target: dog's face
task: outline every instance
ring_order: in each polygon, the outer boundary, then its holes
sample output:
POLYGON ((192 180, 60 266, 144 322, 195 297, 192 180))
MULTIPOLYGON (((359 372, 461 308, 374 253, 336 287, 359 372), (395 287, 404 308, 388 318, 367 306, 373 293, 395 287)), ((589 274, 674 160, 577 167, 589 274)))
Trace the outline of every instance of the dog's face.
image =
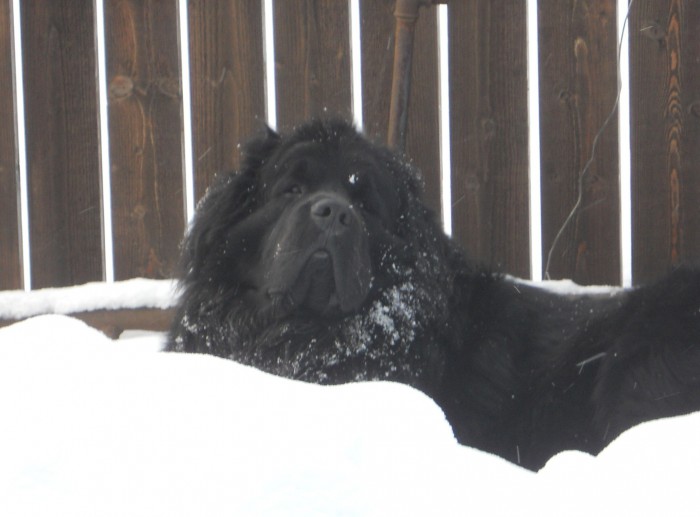
POLYGON ((431 213, 420 201, 420 179, 416 170, 385 147, 371 143, 347 123, 312 122, 281 136, 271 131, 246 145, 241 170, 220 178, 200 204, 183 246, 182 296, 171 334, 171 350, 213 353, 281 375, 316 382, 344 382, 373 379, 403 380, 417 386, 435 385, 445 364, 443 349, 452 324, 447 320, 455 277, 454 250, 431 213))
MULTIPOLYGON (((376 273, 390 249, 395 249, 399 238, 396 231, 411 181, 404 170, 397 173, 395 159, 385 149, 371 145, 348 125, 319 125, 298 133, 291 139, 282 139, 272 132, 250 145, 247 163, 242 172, 233 176, 214 189, 201 206, 189 239, 190 252, 188 268, 210 269, 216 282, 233 288, 261 313, 274 314, 277 319, 293 313, 311 313, 316 317, 333 318, 353 313, 361 307, 376 286, 376 273), (197 263, 198 256, 209 263, 197 263), (222 283, 222 269, 226 277, 222 283)), ((208 273, 199 271, 199 279, 208 273)))
POLYGON ((262 167, 261 176, 264 187, 266 211, 274 212, 276 221, 267 229, 261 243, 257 280, 258 291, 275 303, 285 303, 296 309, 307 309, 322 315, 353 312, 361 306, 370 291, 373 275, 370 242, 375 241, 374 235, 391 231, 398 216, 398 196, 388 175, 380 173, 381 168, 372 155, 358 145, 348 142, 341 146, 330 146, 314 141, 302 141, 280 150, 262 167))

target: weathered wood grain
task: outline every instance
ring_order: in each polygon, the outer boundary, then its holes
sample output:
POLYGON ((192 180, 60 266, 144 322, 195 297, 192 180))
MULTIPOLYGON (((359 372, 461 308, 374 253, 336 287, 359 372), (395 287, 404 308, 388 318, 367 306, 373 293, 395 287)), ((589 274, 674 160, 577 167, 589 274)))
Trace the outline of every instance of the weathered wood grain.
POLYGON ((22 274, 20 244, 18 195, 16 139, 15 134, 15 110, 13 94, 12 43, 12 24, 9 1, 0 1, 0 93, 0 163, 0 289, 18 289, 22 287, 22 274))
POLYGON ((617 91, 616 42, 616 2, 612 0, 542 0, 538 3, 539 15, 540 107, 543 257, 546 263, 551 250, 551 263, 548 273, 551 278, 572 278, 580 284, 618 284, 620 280, 618 125, 616 116, 601 136, 592 165, 583 180, 582 204, 571 222, 563 231, 553 250, 555 239, 576 202, 579 192, 579 176, 591 156, 594 139, 614 105, 617 91))
POLYGON ((313 117, 339 116, 351 119, 351 78, 349 22, 348 2, 334 0, 299 0, 294 2, 282 1, 274 2, 276 81, 278 123, 281 128, 289 127, 313 117))
POLYGON ((111 175, 115 278, 119 280, 135 277, 164 278, 171 276, 178 256, 178 248, 184 229, 182 137, 182 103, 177 27, 177 0, 107 0, 105 4, 105 29, 106 33, 111 175))
POLYGON ((30 206, 30 222, 32 281, 33 287, 65 286, 103 279, 98 115, 95 64, 95 39, 93 2, 88 0, 33 0, 21 2, 22 32, 30 206))
MULTIPOLYGON (((408 130, 406 153, 422 172, 425 180, 425 201, 437 214, 441 214, 440 179, 439 115, 439 81, 437 39, 437 7, 422 8, 416 25, 411 80, 412 87, 409 103, 408 130)), ((395 4, 394 0, 364 0, 360 2, 361 16, 362 64, 363 86, 363 116, 365 132, 376 141, 386 143, 391 90, 392 70, 394 54, 395 22, 393 10, 395 4)))
POLYGON ((361 63, 363 79, 362 86, 364 131, 367 135, 376 141, 386 144, 387 140, 389 112, 392 78, 392 70, 394 54, 394 22, 393 11, 395 3, 393 0, 361 0, 360 5, 361 21, 360 25, 362 46, 361 63))
POLYGON ((467 2, 454 2, 449 5, 449 22, 450 98, 453 234, 467 249, 475 259, 497 270, 526 277, 530 274, 529 245, 529 213, 526 21, 525 3, 520 1, 493 2, 488 0, 475 0, 467 2))
POLYGON ((247 0, 190 0, 189 5, 190 67, 191 71, 195 182, 195 198, 199 199, 218 172, 235 169, 239 165, 240 150, 239 143, 248 139, 257 131, 264 127, 265 117, 265 96, 262 21, 261 2, 251 2, 247 0))
POLYGON ((635 5, 630 22, 631 109, 632 118, 633 266, 634 283, 650 282, 680 263, 700 263, 700 3, 689 0, 652 0, 635 5))

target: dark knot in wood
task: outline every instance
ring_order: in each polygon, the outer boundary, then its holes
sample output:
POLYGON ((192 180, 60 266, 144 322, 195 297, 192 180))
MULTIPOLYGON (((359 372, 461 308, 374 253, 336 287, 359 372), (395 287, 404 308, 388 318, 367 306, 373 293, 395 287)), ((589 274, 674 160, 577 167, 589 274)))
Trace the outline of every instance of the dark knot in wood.
POLYGON ((109 86, 109 96, 113 99, 121 99, 129 97, 133 93, 134 87, 134 83, 131 78, 121 75, 116 75, 111 82, 109 86))

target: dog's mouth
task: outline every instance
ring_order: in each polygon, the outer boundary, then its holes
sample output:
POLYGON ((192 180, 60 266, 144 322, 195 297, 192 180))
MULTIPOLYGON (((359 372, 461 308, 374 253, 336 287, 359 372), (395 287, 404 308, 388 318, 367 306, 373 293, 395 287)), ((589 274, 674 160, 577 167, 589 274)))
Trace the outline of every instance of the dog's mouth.
POLYGON ((295 281, 288 287, 283 289, 271 287, 268 291, 268 295, 273 299, 278 298, 285 298, 293 307, 306 309, 316 314, 328 317, 353 312, 361 305, 367 293, 357 289, 347 282, 347 276, 353 273, 344 269, 341 260, 334 259, 334 255, 329 250, 322 248, 311 252, 306 261, 300 268, 295 281))
POLYGON ((333 260, 330 252, 323 248, 312 253, 301 272, 297 281, 293 287, 290 294, 297 305, 306 307, 316 313, 327 314, 338 312, 340 308, 333 266, 333 260))
POLYGON ((340 312, 340 308, 331 253, 325 249, 319 249, 311 254, 299 272, 297 279, 289 289, 284 291, 272 288, 268 292, 271 298, 286 296, 293 306, 304 307, 316 313, 326 315, 340 312))

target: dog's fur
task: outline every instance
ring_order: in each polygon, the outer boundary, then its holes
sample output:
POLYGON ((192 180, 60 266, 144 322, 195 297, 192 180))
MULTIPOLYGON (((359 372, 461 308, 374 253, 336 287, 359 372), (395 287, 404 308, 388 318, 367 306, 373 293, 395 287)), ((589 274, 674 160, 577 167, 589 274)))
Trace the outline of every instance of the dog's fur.
POLYGON ((215 354, 295 379, 328 384, 380 379, 399 381, 423 390, 443 408, 460 442, 492 452, 535 470, 560 450, 575 449, 596 453, 624 430, 642 421, 700 409, 700 272, 680 269, 656 285, 608 295, 561 296, 474 267, 455 243, 443 234, 432 213, 421 203, 419 172, 383 147, 370 143, 345 122, 310 122, 284 137, 270 131, 247 145, 242 170, 225 176, 206 195, 183 244, 182 296, 168 346, 169 350, 215 354))

